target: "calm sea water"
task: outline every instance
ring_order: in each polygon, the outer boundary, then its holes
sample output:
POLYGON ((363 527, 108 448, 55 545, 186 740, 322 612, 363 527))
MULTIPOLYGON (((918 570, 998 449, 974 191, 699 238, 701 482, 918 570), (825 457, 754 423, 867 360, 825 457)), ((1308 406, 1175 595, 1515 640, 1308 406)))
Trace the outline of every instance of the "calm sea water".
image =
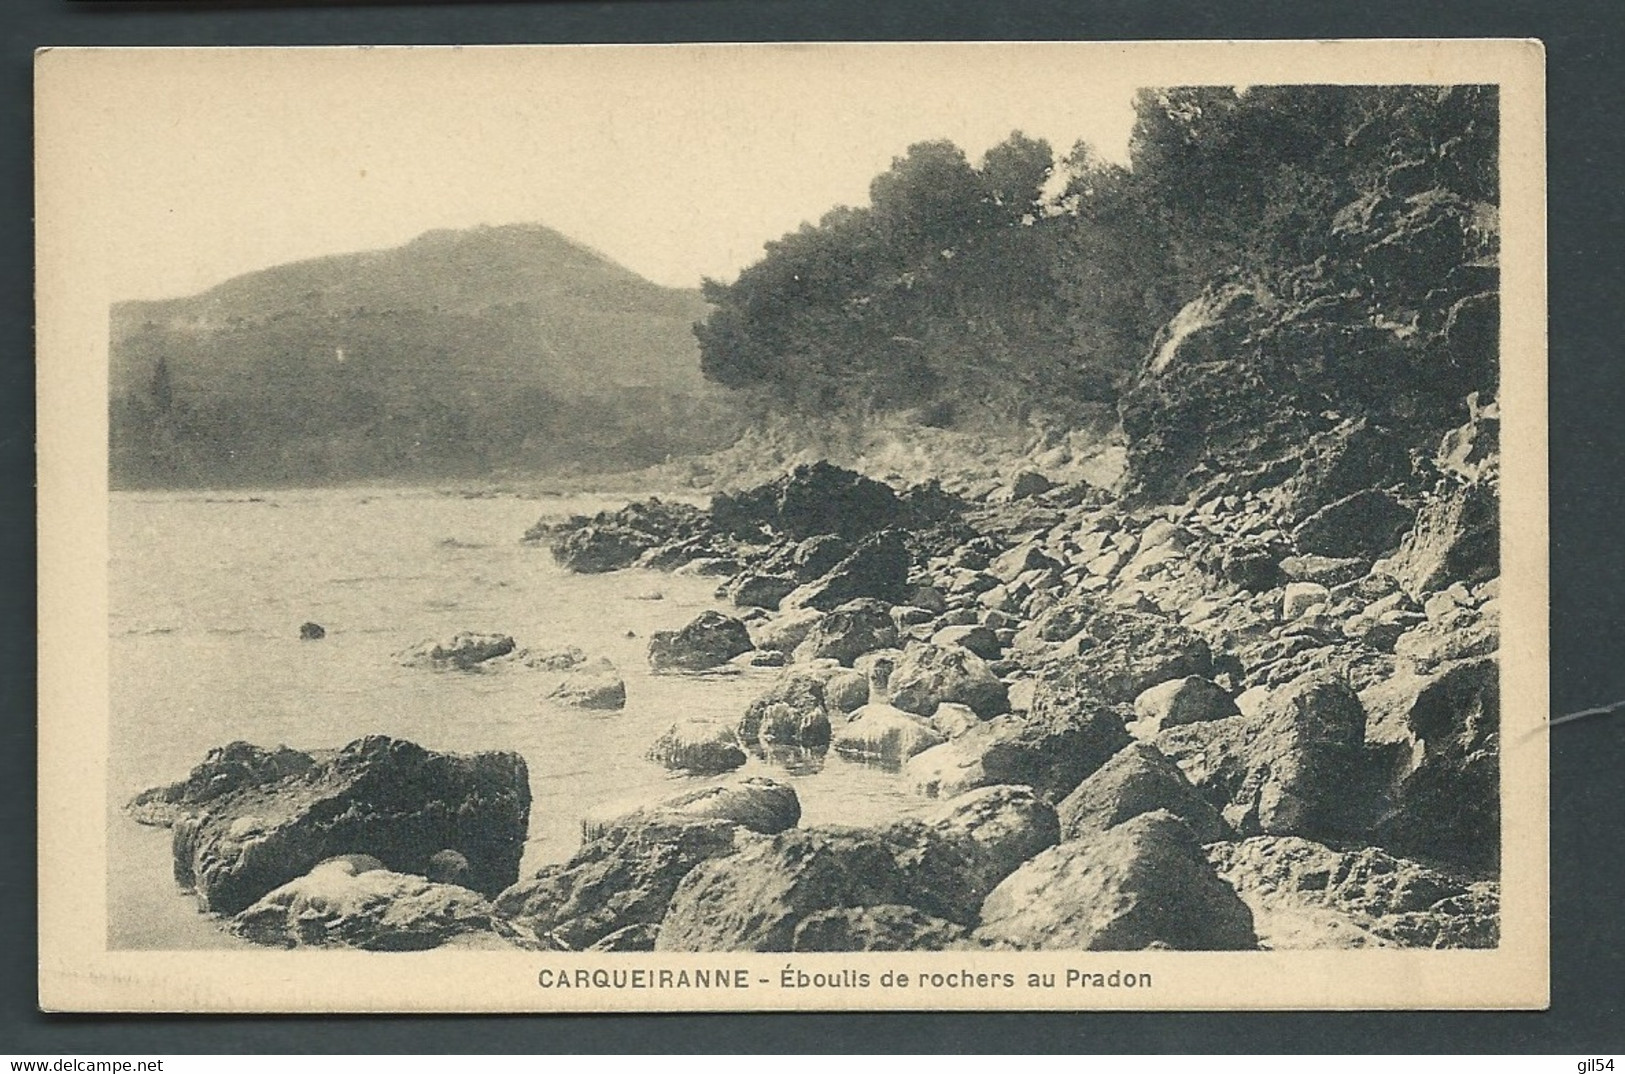
MULTIPOLYGON (((176 889, 170 874, 169 833, 134 824, 118 808, 142 788, 183 778, 211 747, 235 740, 308 749, 337 747, 369 733, 405 737, 435 750, 517 750, 528 762, 533 801, 524 869, 567 858, 578 847, 581 816, 608 803, 679 790, 690 783, 643 759, 646 747, 674 718, 695 713, 737 715, 776 673, 763 670, 731 676, 650 675, 644 654, 650 632, 680 626, 714 601, 716 581, 632 570, 594 577, 557 569, 546 549, 519 544, 519 537, 539 516, 589 512, 624 502, 595 498, 474 497, 431 490, 352 489, 244 493, 115 493, 111 505, 110 631, 112 691, 109 787, 109 943, 116 948, 188 948, 238 945, 176 889), (621 713, 586 712, 546 702, 547 674, 518 668, 486 673, 437 672, 400 667, 393 654, 419 641, 463 630, 504 632, 530 648, 571 644, 614 661, 627 681, 628 705, 621 713), (303 643, 297 633, 306 619, 326 626, 326 640, 303 643)), ((805 823, 868 823, 893 815, 912 800, 895 774, 830 756, 818 771, 793 771, 753 758, 742 772, 790 780, 802 799, 805 823)))

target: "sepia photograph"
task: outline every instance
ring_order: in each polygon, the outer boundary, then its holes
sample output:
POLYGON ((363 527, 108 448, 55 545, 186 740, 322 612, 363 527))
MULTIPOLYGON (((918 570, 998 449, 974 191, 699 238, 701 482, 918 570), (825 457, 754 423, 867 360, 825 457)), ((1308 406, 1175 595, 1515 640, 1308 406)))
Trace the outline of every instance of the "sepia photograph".
POLYGON ((40 379, 41 1003, 63 1010, 586 1010, 956 1008, 1542 1007, 1547 993, 1545 331, 1542 51, 1527 41, 47 50, 36 57, 40 379))

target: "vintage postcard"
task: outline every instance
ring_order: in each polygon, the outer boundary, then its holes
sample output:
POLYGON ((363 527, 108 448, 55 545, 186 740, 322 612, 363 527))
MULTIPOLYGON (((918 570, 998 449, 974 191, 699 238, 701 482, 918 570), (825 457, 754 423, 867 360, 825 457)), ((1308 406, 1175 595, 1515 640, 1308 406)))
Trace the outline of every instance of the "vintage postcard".
POLYGON ((1544 56, 1536 41, 1424 41, 41 50, 36 59, 40 550, 40 1005, 72 1011, 557 1011, 993 1009, 1542 1008, 1548 997, 1544 56))

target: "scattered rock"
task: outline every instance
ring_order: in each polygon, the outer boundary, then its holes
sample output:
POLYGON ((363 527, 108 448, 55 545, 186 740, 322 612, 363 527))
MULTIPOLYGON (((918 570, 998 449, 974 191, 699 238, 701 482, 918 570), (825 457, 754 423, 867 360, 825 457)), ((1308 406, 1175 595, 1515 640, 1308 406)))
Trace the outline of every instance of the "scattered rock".
POLYGON ((1161 809, 1182 820, 1201 843, 1229 838, 1230 830, 1213 806, 1197 792, 1180 769, 1153 746, 1135 742, 1120 751, 1087 778, 1056 807, 1063 839, 1088 839, 1134 817, 1161 809))
POLYGON ((993 674, 981 657, 962 647, 944 647, 926 643, 909 645, 890 679, 892 703, 903 710, 922 716, 930 716, 942 702, 969 705, 980 717, 989 718, 1008 709, 1006 687, 993 674))
POLYGON ((797 926, 791 941, 791 951, 802 952, 899 951, 940 951, 962 940, 967 933, 963 927, 928 914, 912 906, 884 904, 873 906, 824 910, 807 915, 797 926))
POLYGON ((626 809, 611 806, 599 813, 608 819, 583 819, 583 839, 590 842, 616 827, 634 827, 656 824, 674 826, 701 821, 724 821, 761 834, 774 834, 798 825, 801 813, 799 799, 792 787, 777 780, 763 777, 733 777, 723 782, 690 789, 655 802, 626 809))
POLYGON ((983 904, 977 938, 1027 949, 1072 950, 1142 950, 1156 945, 1179 950, 1245 950, 1257 947, 1250 910, 1204 858, 1201 846, 1187 826, 1165 810, 1139 815, 1090 839, 1063 841, 1019 868, 996 887, 983 904))
POLYGON ((880 601, 864 599, 850 602, 835 609, 812 625, 805 638, 794 650, 793 658, 795 663, 805 663, 818 659, 833 659, 850 666, 861 655, 879 649, 896 646, 897 632, 886 605, 880 601))
POLYGON ((960 646, 985 660, 997 660, 1002 654, 1002 648, 994 631, 982 625, 954 625, 941 628, 930 637, 931 644, 940 647, 960 646))
POLYGON ((1288 834, 1332 836, 1346 831, 1364 805, 1362 752, 1366 715, 1358 697, 1342 678, 1326 671, 1303 676, 1271 693, 1257 714, 1169 728, 1155 737, 1154 745, 1178 766, 1239 834, 1288 834))
POLYGON ((300 640, 320 640, 325 638, 326 630, 322 625, 314 622, 307 621, 300 626, 300 640))
POLYGON ((1282 621, 1290 621, 1298 618, 1318 607, 1324 607, 1330 600, 1330 592, 1324 585, 1308 582, 1295 582, 1286 586, 1282 599, 1281 614, 1282 621))
POLYGON ((901 603, 906 599, 911 560, 904 533, 893 529, 877 533, 863 540, 853 552, 823 576, 800 586, 783 598, 780 606, 786 609, 811 608, 829 611, 856 599, 874 599, 890 604, 901 603))
POLYGON ((814 609, 800 609, 795 611, 785 612, 752 627, 753 640, 758 649, 789 653, 795 650, 825 614, 814 609))
POLYGON ((722 666, 734 657, 753 648, 747 627, 741 620, 708 609, 678 631, 657 631, 650 638, 648 656, 651 667, 657 671, 673 670, 700 671, 722 666))
POLYGON ((724 598, 739 607, 754 607, 777 611, 783 599, 797 587, 798 583, 794 578, 781 575, 767 574, 745 571, 734 577, 721 591, 724 598))
POLYGON ((1238 707, 1225 691, 1210 680, 1199 676, 1188 676, 1152 686, 1134 699, 1135 722, 1128 728, 1135 737, 1152 738, 1164 728, 1223 719, 1238 714, 1238 707))
POLYGON ((1299 837, 1259 836, 1236 843, 1217 843, 1206 850, 1220 873, 1252 909, 1262 945, 1272 948, 1397 946, 1484 948, 1498 945, 1499 917, 1494 885, 1466 882, 1374 847, 1342 852, 1299 837))
POLYGON ((1293 535, 1298 547, 1308 553, 1330 557, 1375 557, 1394 549, 1415 519, 1414 512, 1390 493, 1369 487, 1328 504, 1308 517, 1298 526, 1293 535))

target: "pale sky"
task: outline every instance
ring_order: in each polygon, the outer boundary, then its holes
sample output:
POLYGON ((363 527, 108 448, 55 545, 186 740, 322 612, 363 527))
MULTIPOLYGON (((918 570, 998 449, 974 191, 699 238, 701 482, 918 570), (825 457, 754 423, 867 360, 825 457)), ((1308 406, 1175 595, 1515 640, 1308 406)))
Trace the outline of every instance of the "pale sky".
POLYGON ((1125 158, 1137 71, 1064 46, 896 46, 723 48, 277 50, 101 53, 71 90, 85 143, 75 154, 103 173, 96 205, 82 206, 99 231, 107 295, 113 300, 189 295, 246 271, 307 257, 400 245, 428 229, 525 222, 547 224, 661 284, 695 287, 703 275, 728 279, 761 255, 762 245, 839 204, 863 204, 870 180, 915 141, 947 137, 975 161, 1014 129, 1049 140, 1059 155, 1082 138, 1111 160, 1125 158))

